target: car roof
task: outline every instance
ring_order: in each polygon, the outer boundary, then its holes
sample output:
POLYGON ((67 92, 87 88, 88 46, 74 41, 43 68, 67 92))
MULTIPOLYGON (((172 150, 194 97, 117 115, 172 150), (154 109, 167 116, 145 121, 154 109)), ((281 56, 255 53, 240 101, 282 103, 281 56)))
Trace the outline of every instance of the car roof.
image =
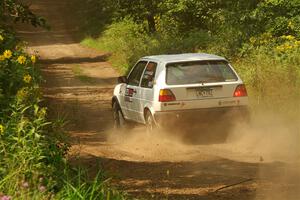
POLYGON ((189 61, 204 60, 227 60, 223 57, 217 56, 217 55, 202 53, 187 53, 183 54, 174 54, 160 55, 146 56, 141 59, 143 59, 160 61, 168 63, 169 62, 189 61))

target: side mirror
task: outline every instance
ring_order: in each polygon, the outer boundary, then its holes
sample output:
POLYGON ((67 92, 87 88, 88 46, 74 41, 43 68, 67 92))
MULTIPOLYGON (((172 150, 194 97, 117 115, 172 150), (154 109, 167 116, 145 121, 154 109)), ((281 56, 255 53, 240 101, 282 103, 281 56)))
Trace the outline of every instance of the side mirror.
POLYGON ((127 83, 127 77, 125 76, 122 76, 118 77, 118 83, 127 83))

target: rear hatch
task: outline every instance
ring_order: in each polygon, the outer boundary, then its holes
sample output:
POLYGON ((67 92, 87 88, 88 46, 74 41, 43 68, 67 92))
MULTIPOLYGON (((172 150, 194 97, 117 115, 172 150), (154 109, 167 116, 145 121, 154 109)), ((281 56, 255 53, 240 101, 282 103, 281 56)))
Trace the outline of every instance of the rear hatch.
POLYGON ((175 97, 168 102, 165 102, 163 110, 186 109, 219 107, 247 105, 247 94, 244 86, 236 74, 226 60, 211 60, 209 61, 199 61, 170 63, 166 65, 166 84, 170 94, 175 97))

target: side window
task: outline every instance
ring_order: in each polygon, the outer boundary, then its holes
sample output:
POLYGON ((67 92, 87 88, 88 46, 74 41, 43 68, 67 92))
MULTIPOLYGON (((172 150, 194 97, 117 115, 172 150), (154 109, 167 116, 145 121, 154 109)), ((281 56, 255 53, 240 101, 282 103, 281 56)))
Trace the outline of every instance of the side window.
POLYGON ((135 86, 139 86, 140 79, 145 67, 147 63, 146 61, 141 61, 139 62, 135 65, 133 70, 131 72, 128 78, 128 84, 131 85, 135 86))
POLYGON ((153 83, 154 79, 157 66, 157 63, 151 62, 149 62, 146 68, 142 78, 141 87, 149 88, 153 88, 153 83))

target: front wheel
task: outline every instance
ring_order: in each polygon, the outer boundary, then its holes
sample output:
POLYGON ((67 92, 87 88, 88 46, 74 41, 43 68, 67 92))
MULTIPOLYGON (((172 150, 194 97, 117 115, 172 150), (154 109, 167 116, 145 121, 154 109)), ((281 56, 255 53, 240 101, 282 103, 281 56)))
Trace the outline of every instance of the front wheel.
POLYGON ((117 102, 114 102, 113 105, 113 116, 114 124, 114 128, 119 130, 124 128, 125 126, 125 120, 124 118, 121 110, 120 107, 117 102))

